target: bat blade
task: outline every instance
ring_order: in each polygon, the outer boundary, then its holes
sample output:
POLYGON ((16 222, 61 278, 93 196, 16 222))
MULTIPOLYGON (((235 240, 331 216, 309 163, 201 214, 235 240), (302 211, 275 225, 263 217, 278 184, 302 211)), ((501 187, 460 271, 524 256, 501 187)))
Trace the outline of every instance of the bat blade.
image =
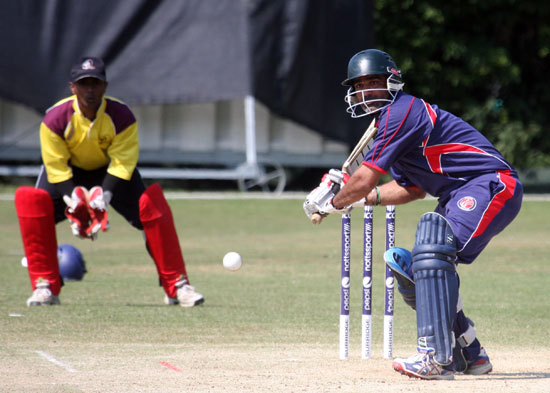
POLYGON ((367 148, 369 144, 375 136, 378 129, 375 125, 376 125, 376 119, 373 119, 367 129, 346 160, 342 166, 342 171, 347 173, 350 175, 359 168, 361 164, 364 159, 367 148))
MULTIPOLYGON (((361 138, 352 151, 342 166, 342 171, 350 175, 361 166, 361 164, 364 159, 366 151, 364 150, 368 150, 369 144, 372 140, 378 131, 378 127, 376 127, 376 117, 371 122, 361 138)), ((311 217, 311 222, 315 225, 319 225, 324 217, 318 213, 314 213, 311 217)))

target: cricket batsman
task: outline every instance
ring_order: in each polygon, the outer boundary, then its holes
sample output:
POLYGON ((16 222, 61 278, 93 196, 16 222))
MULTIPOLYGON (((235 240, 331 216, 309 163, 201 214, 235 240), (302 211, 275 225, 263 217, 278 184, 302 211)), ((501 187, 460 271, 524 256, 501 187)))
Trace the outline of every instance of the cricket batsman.
POLYGON ((27 306, 52 305, 60 304, 59 296, 63 283, 60 276, 57 255, 56 224, 68 218, 74 236, 95 240, 100 232, 109 230, 108 210, 111 206, 134 227, 143 231, 147 250, 155 263, 161 284, 165 292, 165 303, 191 307, 201 304, 205 299, 190 284, 170 208, 159 185, 154 184, 146 188, 136 167, 139 153, 138 123, 127 105, 104 94, 108 85, 104 62, 97 57, 84 57, 71 67, 69 87, 73 95, 58 102, 47 110, 40 127, 40 140, 43 165, 35 187, 21 187, 16 190, 15 203, 33 294, 27 301, 27 306))
POLYGON ((418 223, 413 250, 392 247, 383 255, 387 265, 391 268, 398 283, 398 289, 407 304, 417 311, 417 352, 408 358, 396 358, 392 366, 398 373, 426 380, 453 379, 456 372, 480 376, 493 370, 487 353, 480 343, 472 321, 466 317, 459 292, 459 277, 456 266, 472 264, 494 236, 501 232, 518 214, 522 202, 523 188, 516 171, 481 133, 462 119, 423 99, 404 93, 401 72, 390 55, 377 49, 368 49, 355 54, 349 61, 347 78, 342 84, 348 88, 345 98, 348 113, 354 118, 369 115, 375 116, 377 131, 360 167, 349 177, 333 169, 306 199, 304 209, 308 216, 348 212, 354 203, 363 199, 367 205, 400 205, 424 198, 427 193, 437 198, 438 202, 434 211, 423 214, 418 223), (389 172, 394 180, 379 186, 380 176, 389 172))

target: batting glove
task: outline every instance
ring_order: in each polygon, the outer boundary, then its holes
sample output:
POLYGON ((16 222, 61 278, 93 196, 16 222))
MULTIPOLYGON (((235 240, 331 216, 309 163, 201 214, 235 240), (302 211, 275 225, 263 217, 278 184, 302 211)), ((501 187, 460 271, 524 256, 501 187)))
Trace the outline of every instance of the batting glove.
POLYGON ((334 197, 347 182, 349 178, 348 174, 336 169, 331 169, 329 172, 324 174, 320 183, 319 186, 309 193, 303 205, 304 210, 309 219, 316 213, 323 215, 336 212, 345 213, 352 209, 335 209, 332 204, 332 200, 334 197))
POLYGON ((89 202, 88 207, 91 223, 87 230, 87 235, 95 240, 100 229, 104 232, 108 230, 109 226, 107 206, 111 200, 112 194, 110 191, 103 191, 102 187, 96 186, 89 191, 89 202))
POLYGON ((318 213, 317 206, 320 203, 322 203, 326 200, 330 200, 334 197, 334 193, 331 189, 332 183, 328 173, 323 175, 323 176, 319 185, 313 190, 308 194, 303 204, 304 211, 308 218, 311 218, 313 214, 318 213))
POLYGON ((342 208, 335 208, 332 202, 332 198, 324 203, 319 205, 317 205, 318 213, 322 215, 323 216, 334 213, 345 214, 349 213, 353 208, 353 205, 346 206, 342 208))
POLYGON ((337 169, 331 169, 327 174, 330 180, 334 185, 338 185, 337 189, 335 190, 335 194, 346 185, 350 177, 350 175, 337 169))
POLYGON ((82 238, 88 238, 87 230, 88 230, 91 218, 90 215, 87 202, 87 198, 88 192, 86 188, 81 186, 77 186, 73 190, 70 196, 64 194, 63 199, 67 206, 65 210, 65 214, 69 221, 73 235, 82 238))

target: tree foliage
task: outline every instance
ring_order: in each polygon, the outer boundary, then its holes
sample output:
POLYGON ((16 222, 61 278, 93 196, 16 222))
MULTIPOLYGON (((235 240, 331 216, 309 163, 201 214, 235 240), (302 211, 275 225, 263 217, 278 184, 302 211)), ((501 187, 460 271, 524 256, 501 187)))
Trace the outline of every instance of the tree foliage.
POLYGON ((448 0, 444 2, 437 0, 376 0, 374 20, 377 47, 391 54, 403 73, 407 92, 421 97, 465 119, 485 134, 508 159, 519 168, 550 167, 550 3, 534 0, 448 0))

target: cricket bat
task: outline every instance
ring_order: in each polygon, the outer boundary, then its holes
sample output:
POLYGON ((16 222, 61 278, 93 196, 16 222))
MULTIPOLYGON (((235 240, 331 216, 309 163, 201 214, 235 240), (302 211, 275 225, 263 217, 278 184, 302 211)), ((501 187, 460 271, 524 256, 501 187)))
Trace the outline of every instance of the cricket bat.
MULTIPOLYGON (((374 138, 378 129, 375 125, 376 125, 376 118, 374 118, 366 130, 363 135, 350 154, 343 164, 341 170, 351 176, 354 171, 360 167, 363 160, 364 160, 365 154, 364 150, 368 145, 370 141, 374 138)), ((316 225, 320 224, 324 216, 318 213, 314 213, 311 217, 311 222, 316 225)))

